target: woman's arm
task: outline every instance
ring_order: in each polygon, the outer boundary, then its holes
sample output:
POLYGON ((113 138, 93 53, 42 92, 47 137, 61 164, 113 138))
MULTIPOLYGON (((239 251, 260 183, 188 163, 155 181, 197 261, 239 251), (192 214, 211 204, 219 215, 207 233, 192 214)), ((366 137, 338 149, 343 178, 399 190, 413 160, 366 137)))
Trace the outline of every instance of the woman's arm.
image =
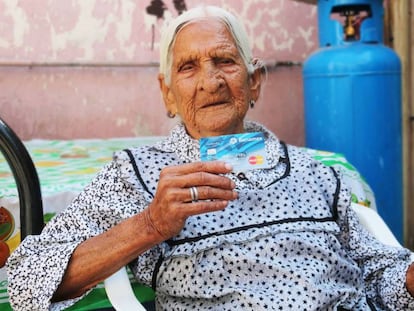
POLYGON ((77 297, 83 294, 88 290, 106 278, 150 248, 162 242, 163 238, 159 234, 154 228, 149 220, 148 209, 123 221, 109 230, 97 236, 91 238, 81 243, 75 250, 72 255, 63 278, 51 301, 59 301, 77 297))
POLYGON ((358 264, 361 268, 365 282, 365 288, 368 297, 380 306, 386 307, 391 310, 410 310, 414 306, 413 291, 413 278, 414 269, 412 264, 409 264, 410 256, 410 251, 404 248, 385 245, 376 239, 359 223, 358 218, 352 209, 349 209, 342 227, 343 236, 348 253, 358 264))
MULTIPOLYGON (((113 232, 120 236, 128 230, 132 230, 135 225, 142 225, 134 215, 138 215, 150 204, 150 199, 143 190, 131 183, 121 171, 128 171, 131 164, 126 156, 125 159, 114 161, 105 166, 92 181, 65 210, 58 214, 46 225, 41 234, 26 237, 19 246, 11 255, 7 263, 9 300, 14 310, 46 310, 50 308, 51 301, 60 301, 70 297, 81 296, 73 294, 85 292, 84 288, 88 288, 94 279, 101 279, 111 272, 98 273, 90 262, 113 259, 122 263, 126 247, 121 239, 115 241, 110 228, 113 228, 113 232), (79 270, 78 277, 83 276, 83 280, 73 280, 73 273, 79 270), (106 246, 98 242, 94 243, 94 239, 105 241, 106 246), (113 251, 119 252, 112 258, 113 251), (88 275, 87 270, 96 276, 88 275)), ((57 309, 65 308, 73 304, 75 300, 60 303, 57 309)), ((143 228, 139 228, 133 235, 139 236, 143 228)))
MULTIPOLYGON (((408 290, 412 284, 412 280, 407 280, 412 276, 412 272, 407 272, 410 261, 410 251, 400 247, 393 247, 385 245, 376 239, 361 225, 355 212, 350 206, 350 192, 347 186, 339 175, 335 174, 335 178, 327 178, 330 174, 326 174, 317 179, 322 182, 321 187, 325 187, 324 182, 331 180, 337 180, 336 188, 338 196, 337 205, 338 217, 337 222, 340 229, 338 237, 340 242, 347 254, 357 263, 360 268, 364 282, 366 295, 377 304, 382 306, 386 306, 391 310, 408 310, 407 307, 412 308, 414 305, 414 299, 408 290)), ((315 165, 315 167, 324 170, 319 165, 315 165)), ((326 193, 333 192, 331 190, 326 193)))
POLYGON ((55 217, 48 223, 40 235, 28 236, 11 255, 7 264, 9 279, 8 286, 9 300, 14 310, 46 310, 50 308, 51 301, 59 303, 58 309, 68 307, 76 301, 68 298, 78 297, 99 282, 150 248, 180 232, 187 218, 192 215, 223 209, 227 206, 228 200, 236 199, 237 195, 233 190, 235 184, 222 175, 232 170, 222 162, 194 163, 168 167, 162 170, 154 198, 142 189, 139 182, 135 183, 132 165, 128 156, 120 154, 116 160, 104 168, 66 210, 55 217), (189 187, 197 187, 200 201, 192 202, 189 187))
POLYGON ((227 205, 228 201, 236 198, 237 194, 233 192, 235 185, 231 180, 220 175, 230 172, 231 168, 222 162, 207 162, 205 163, 194 163, 164 168, 161 172, 155 197, 149 206, 141 212, 123 221, 102 234, 90 238, 78 245, 71 257, 62 280, 53 297, 53 301, 60 301, 79 296, 112 274, 147 250, 167 239, 171 238, 180 232, 189 216, 224 209, 227 205), (191 193, 189 189, 193 186, 197 187, 200 201, 195 202, 191 201, 191 193))

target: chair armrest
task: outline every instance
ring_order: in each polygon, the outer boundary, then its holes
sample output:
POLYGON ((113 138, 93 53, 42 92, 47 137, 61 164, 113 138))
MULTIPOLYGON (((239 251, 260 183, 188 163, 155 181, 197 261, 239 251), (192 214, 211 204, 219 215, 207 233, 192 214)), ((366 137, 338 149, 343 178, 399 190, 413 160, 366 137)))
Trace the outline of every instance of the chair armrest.
POLYGON ((358 217, 361 224, 373 235, 384 244, 392 246, 401 246, 401 245, 387 225, 378 213, 372 209, 355 203, 351 203, 351 207, 356 213, 358 217))
MULTIPOLYGON (((390 246, 403 247, 397 239, 384 221, 378 213, 374 210, 370 208, 355 203, 351 203, 351 207, 356 213, 358 217, 361 224, 376 238, 383 243, 390 246)), ((414 261, 414 253, 412 252, 411 256, 411 260, 414 261)))
POLYGON ((112 305, 115 310, 120 311, 144 311, 146 310, 138 300, 135 295, 132 289, 130 281, 128 277, 127 272, 125 267, 123 267, 105 280, 104 282, 105 288, 108 298, 112 305))

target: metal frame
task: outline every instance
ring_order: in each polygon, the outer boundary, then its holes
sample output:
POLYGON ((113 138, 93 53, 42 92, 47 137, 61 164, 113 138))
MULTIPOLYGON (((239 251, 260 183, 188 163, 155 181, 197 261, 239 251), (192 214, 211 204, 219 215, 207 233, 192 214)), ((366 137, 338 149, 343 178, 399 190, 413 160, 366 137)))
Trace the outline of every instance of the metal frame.
POLYGON ((0 149, 8 163, 14 176, 18 191, 20 208, 20 219, 21 241, 28 235, 35 234, 39 234, 43 228, 44 224, 43 217, 43 210, 40 183, 37 172, 30 155, 21 140, 5 122, 0 117, 0 149))

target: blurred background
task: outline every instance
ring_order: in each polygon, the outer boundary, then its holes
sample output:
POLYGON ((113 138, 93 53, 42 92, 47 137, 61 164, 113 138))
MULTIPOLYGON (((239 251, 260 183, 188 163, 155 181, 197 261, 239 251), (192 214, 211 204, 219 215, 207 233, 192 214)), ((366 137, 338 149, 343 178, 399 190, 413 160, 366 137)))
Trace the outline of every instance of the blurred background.
MULTIPOLYGON (((0 109, 2 118, 13 127, 22 139, 43 138, 71 139, 76 138, 94 138, 157 135, 167 134, 175 120, 168 119, 160 96, 157 79, 159 58, 159 35, 162 25, 185 9, 200 5, 198 0, 139 0, 85 0, 60 1, 52 0, 22 1, 2 0, 0 5, 0 109)), ((255 55, 265 61, 268 66, 268 81, 264 89, 263 96, 249 116, 264 123, 286 141, 296 144, 304 144, 302 83, 301 78, 301 62, 318 47, 315 5, 288 0, 262 1, 205 1, 230 10, 242 19, 250 36, 255 55)))

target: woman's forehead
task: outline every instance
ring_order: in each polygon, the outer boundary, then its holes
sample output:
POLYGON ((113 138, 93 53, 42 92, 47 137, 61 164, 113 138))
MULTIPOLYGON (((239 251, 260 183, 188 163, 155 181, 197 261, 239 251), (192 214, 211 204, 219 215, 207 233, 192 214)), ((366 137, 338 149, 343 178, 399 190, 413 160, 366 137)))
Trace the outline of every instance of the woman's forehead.
POLYGON ((177 34, 173 49, 174 53, 178 52, 183 53, 193 51, 211 49, 237 49, 234 38, 224 23, 216 19, 203 19, 190 22, 181 28, 177 34))

